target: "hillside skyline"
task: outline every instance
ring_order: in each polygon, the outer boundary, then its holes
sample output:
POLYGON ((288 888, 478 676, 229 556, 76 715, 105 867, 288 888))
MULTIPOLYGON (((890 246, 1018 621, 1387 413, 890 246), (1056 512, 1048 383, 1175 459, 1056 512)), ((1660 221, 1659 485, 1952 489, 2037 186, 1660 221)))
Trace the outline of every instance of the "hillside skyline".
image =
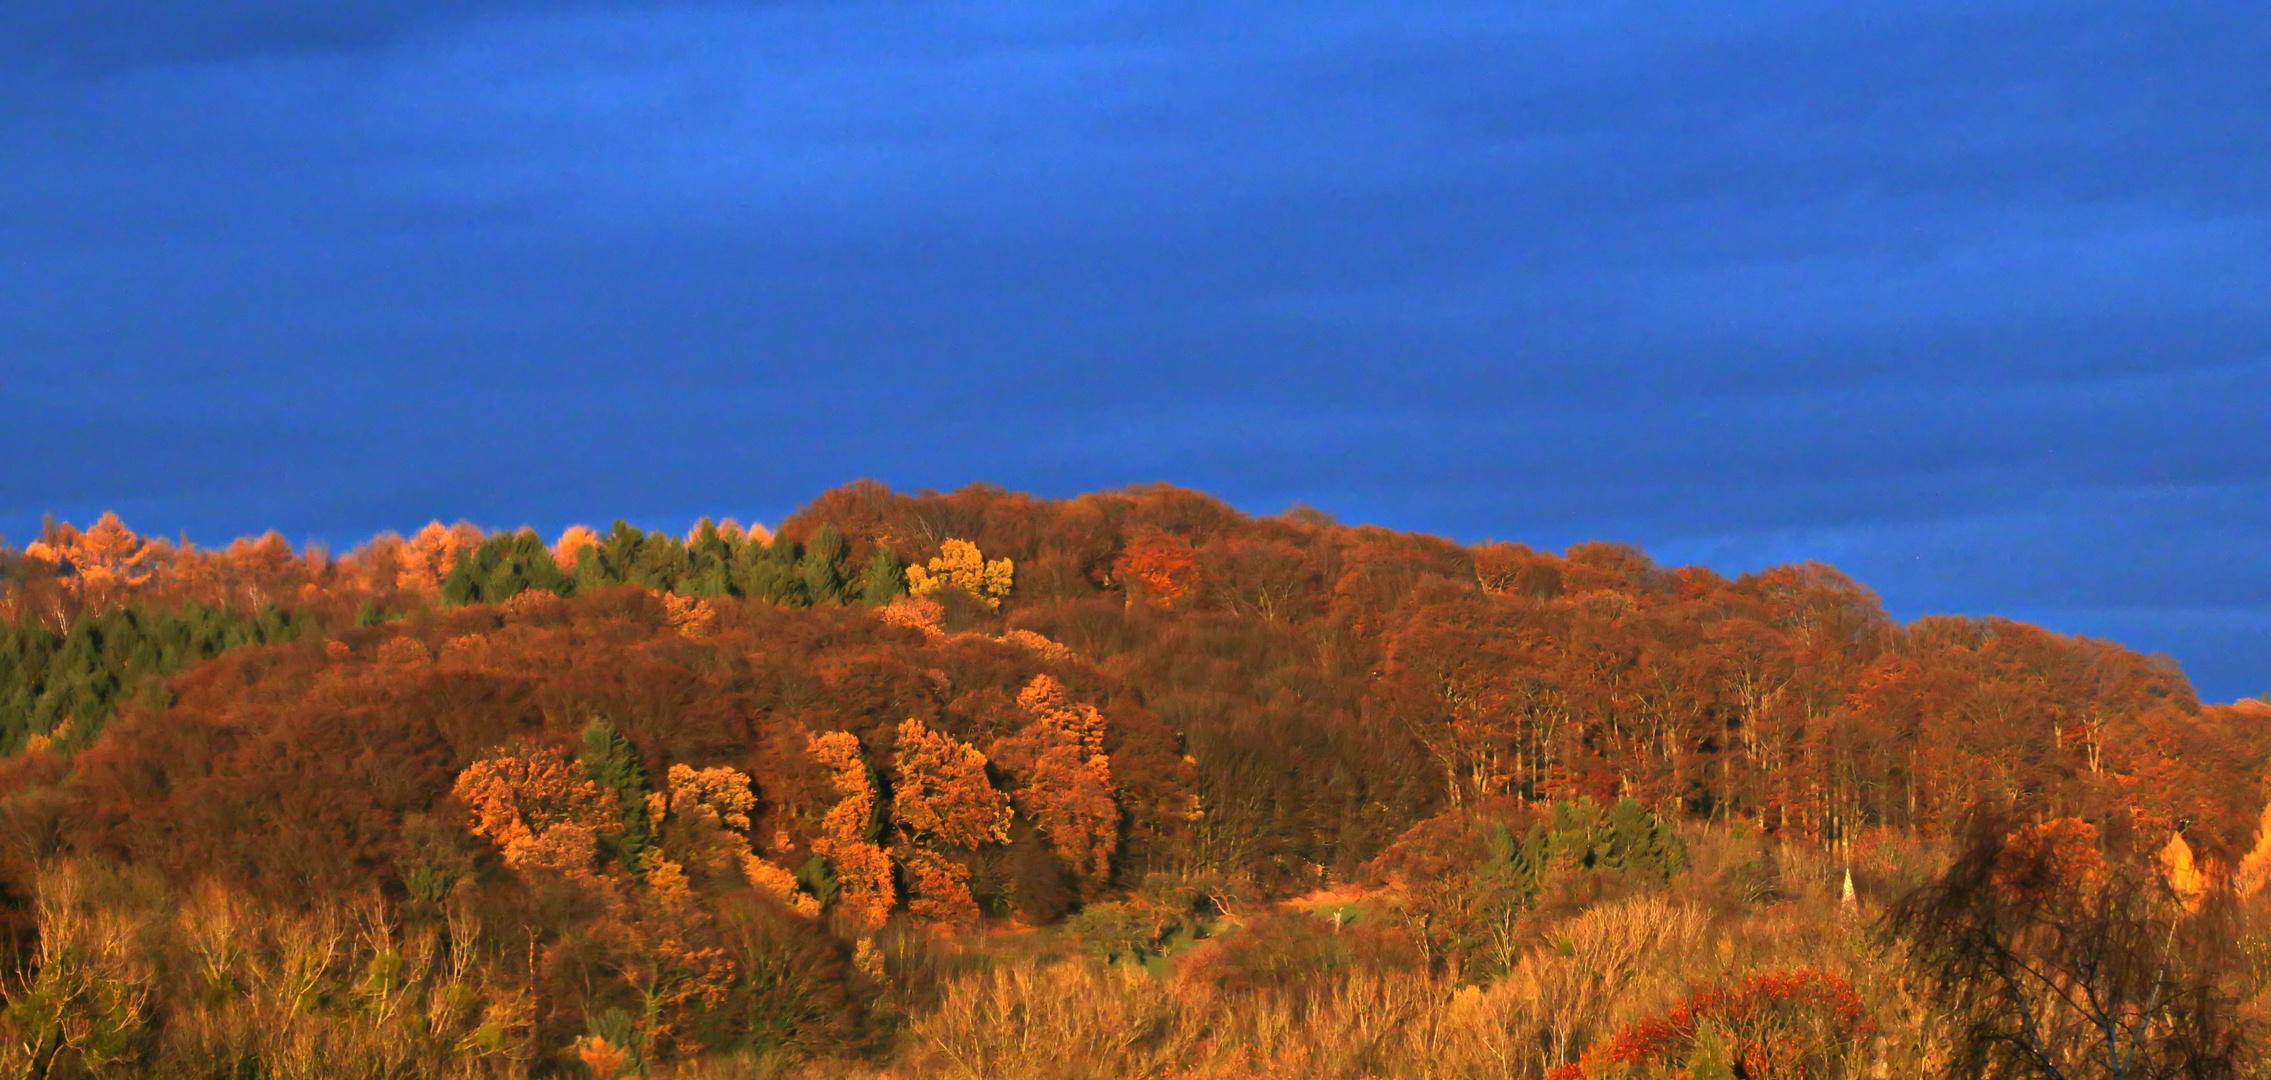
POLYGON ((1843 5, 1234 4, 1189 5, 548 0, 376 3, 27 0, 0 53, 0 457, 0 531, 21 541, 46 511, 81 522, 114 508, 141 529, 217 541, 266 528, 337 541, 436 518, 545 528, 617 514, 667 528, 719 509, 777 519, 810 493, 865 475, 906 491, 986 481, 1057 497, 1156 479, 1213 492, 1256 514, 1306 502, 1352 522, 1553 547, 1602 538, 1730 571, 1818 558, 1871 583, 1897 612, 1997 612, 2175 655, 2213 697, 2263 692, 2271 618, 2271 451, 2256 432, 2271 389, 2271 264, 2262 208, 2271 189, 2271 19, 2260 6, 2212 0, 2135 11, 1886 0, 1843 5))
MULTIPOLYGON (((408 537, 427 524, 468 523, 492 534, 529 530, 550 542, 576 526, 603 530, 619 519, 641 529, 682 536, 690 535, 700 521, 732 522, 768 528, 794 516, 808 504, 800 503, 785 510, 755 514, 716 510, 621 517, 617 516, 573 518, 554 522, 519 522, 509 525, 461 515, 430 517, 421 522, 368 530, 284 537, 296 548, 320 547, 336 556, 348 554, 385 535, 408 537)), ((1322 513, 1345 525, 1366 525, 1469 544, 1511 541, 1554 553, 1585 543, 1631 544, 1665 567, 1700 566, 1733 578, 1774 568, 1818 561, 1844 572, 1845 568, 1794 550, 1790 558, 1758 565, 1711 560, 1707 554, 1724 550, 1710 540, 1654 546, 1611 537, 1583 536, 1558 544, 1536 542, 1530 538, 1492 534, 1462 536, 1380 522, 1341 518, 1328 508, 1297 501, 1273 511, 1224 502, 1257 518, 1300 512, 1322 513), (1685 550, 1706 552, 1706 557, 1689 560, 1668 553, 1685 550)), ((2220 679, 2225 685, 2205 683, 2182 656, 2107 633, 2076 629, 2014 610, 1931 608, 1903 602, 1856 575, 1857 582, 1875 592, 1888 614, 1904 624, 1935 615, 2010 618, 2074 636, 2104 640, 2142 652, 2165 655, 2176 661, 2203 701, 2230 701, 2261 697, 2271 701, 2271 694, 2254 686, 2271 678, 2255 678, 2256 666, 2244 663, 2239 675, 2220 679)), ((200 550, 217 551, 238 540, 251 540, 278 529, 254 528, 214 537, 136 528, 145 536, 177 542, 184 538, 200 550)), ((20 535, 0 530, 0 544, 17 549, 40 535, 40 523, 20 535)), ((77 523, 51 514, 42 519, 86 528, 99 514, 77 523)), ((142 524, 121 517, 129 528, 142 524)))

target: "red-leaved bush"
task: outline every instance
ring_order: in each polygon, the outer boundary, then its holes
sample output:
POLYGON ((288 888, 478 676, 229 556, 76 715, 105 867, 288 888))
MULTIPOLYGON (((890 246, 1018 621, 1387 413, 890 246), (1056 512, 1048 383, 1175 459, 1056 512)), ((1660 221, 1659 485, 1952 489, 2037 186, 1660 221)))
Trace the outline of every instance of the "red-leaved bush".
POLYGON ((1719 1039, 1734 1074, 1757 1080, 1821 1080, 1844 1076, 1861 1038, 1873 1030, 1859 995, 1845 979, 1826 971, 1810 968, 1758 973, 1730 986, 1716 986, 1697 992, 1663 1017, 1635 1022, 1587 1051, 1579 1060, 1550 1072, 1545 1080, 1597 1080, 1608 1077, 1663 1077, 1686 1080, 1694 1075, 1700 1040, 1719 1039))

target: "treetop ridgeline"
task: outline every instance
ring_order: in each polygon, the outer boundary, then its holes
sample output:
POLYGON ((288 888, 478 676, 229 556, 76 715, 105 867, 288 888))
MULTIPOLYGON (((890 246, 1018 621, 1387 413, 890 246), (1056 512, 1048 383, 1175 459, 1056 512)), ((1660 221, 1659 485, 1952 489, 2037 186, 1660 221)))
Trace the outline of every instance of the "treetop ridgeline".
MULTIPOLYGON (((986 486, 908 496, 865 481, 824 493, 772 530, 704 519, 688 535, 575 526, 556 539, 437 523, 336 556, 271 535, 208 551, 135 535, 113 515, 0 551, 0 911, 29 926, 57 865, 94 862, 300 911, 365 894, 409 924, 517 926, 496 985, 518 988, 467 1015, 455 1039, 570 1047, 595 1075, 791 1032, 809 1048, 858 1042, 847 986, 882 977, 887 925, 966 935, 994 928, 1071 925, 1106 956, 1155 956, 1193 914, 1349 887, 1400 897, 1404 942, 1437 971, 1506 973, 1521 959, 1490 913, 1531 911, 1571 872, 1662 882, 1690 869, 1679 831, 1699 824, 1848 852, 1897 837, 1954 837, 1983 810, 2181 847, 2189 872, 2258 885, 2270 706, 2202 704, 2174 666, 2118 646, 2001 619, 1936 617, 1896 624, 1865 587, 1818 563, 1729 577, 1600 542, 1555 553, 1336 523, 1312 511, 1254 518, 1208 496, 1162 484, 1051 501, 986 486)), ((1749 982, 1707 1002, 1845 1001, 1818 973, 1749 982)), ((1577 1045, 1548 1062, 1578 1070, 1577 1045)))
MULTIPOLYGON (((275 533, 207 551, 136 536, 111 514, 84 531, 59 523, 17 552, 1 549, 0 748, 87 744, 119 708, 167 700, 161 677, 243 645, 287 645, 345 663, 319 645, 404 638, 441 651, 440 627, 487 619, 504 627, 602 618, 601 611, 649 602, 669 620, 748 634, 751 620, 816 629, 864 608, 880 612, 861 628, 916 627, 931 650, 982 639, 1017 643, 1041 665, 1069 665, 1164 722, 1224 814, 1248 791, 1305 820, 1209 822, 1208 837, 1314 865, 1351 866, 1436 809, 1498 798, 1630 797, 1659 810, 1834 838, 1875 826, 1942 828, 1982 798, 2104 817, 2119 812, 2162 832, 2180 825, 2217 852, 2250 839, 2265 749, 2250 704, 2204 708, 2175 668, 2118 646, 1999 619, 1932 617, 1898 626, 1865 588, 1822 564, 1779 567, 1729 580, 1702 567, 1660 568, 1632 547, 1589 542, 1559 554, 1334 524, 1313 512, 1257 520, 1202 494, 1159 486, 1051 502, 987 487, 909 497, 866 481, 826 493, 772 531, 704 520, 683 538, 617 523, 605 533, 575 525, 550 545, 528 530, 488 533, 463 523, 380 537, 344 556, 293 548, 275 533), (607 594, 632 585, 650 601, 607 594)), ((958 714, 961 691, 932 691, 927 709, 958 714)))

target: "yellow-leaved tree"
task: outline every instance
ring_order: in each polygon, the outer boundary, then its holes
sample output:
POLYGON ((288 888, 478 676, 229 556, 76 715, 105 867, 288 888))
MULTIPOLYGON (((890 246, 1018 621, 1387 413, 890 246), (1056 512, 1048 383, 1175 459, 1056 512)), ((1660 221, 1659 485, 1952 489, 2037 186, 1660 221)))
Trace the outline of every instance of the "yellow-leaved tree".
POLYGON ((909 566, 906 572, 910 593, 916 596, 928 596, 950 588, 961 590, 987 603, 990 608, 998 611, 1002 600, 1012 589, 1014 566, 1009 558, 987 561, 977 546, 969 541, 949 538, 942 545, 940 555, 929 560, 927 566, 909 566))
POLYGON ((2164 880, 2172 892, 2189 908, 2195 908, 2207 890, 2207 877, 2199 866, 2191 848, 2180 833, 2172 832, 2169 842, 2157 853, 2164 880))
POLYGON ((2256 841, 2253 847, 2242 859, 2233 876, 2234 887, 2243 897, 2255 895, 2271 885, 2271 802, 2267 802, 2261 814, 2256 841))

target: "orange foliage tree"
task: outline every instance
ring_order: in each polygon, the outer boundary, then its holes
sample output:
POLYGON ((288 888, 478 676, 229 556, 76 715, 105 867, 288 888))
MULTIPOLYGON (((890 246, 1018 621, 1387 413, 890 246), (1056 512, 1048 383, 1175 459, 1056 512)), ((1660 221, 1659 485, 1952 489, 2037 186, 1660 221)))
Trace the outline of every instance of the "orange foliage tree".
POLYGON ((996 743, 994 757, 1014 780, 1012 796, 1019 810, 1035 822, 1084 889, 1092 892, 1109 879, 1111 859, 1119 843, 1120 809, 1104 744, 1106 729, 1103 714, 1091 705, 1073 701, 1063 684, 1045 673, 1032 679, 1018 696, 1018 703, 1031 720, 1021 731, 996 743))
POLYGON ((856 736, 841 731, 812 735, 808 744, 811 757, 829 771, 840 800, 824 815, 820 835, 813 840, 812 849, 832 865, 841 894, 840 907, 849 923, 866 933, 882 927, 897 897, 889 854, 872 841, 877 792, 856 736))
POLYGON ((717 610, 707 600, 665 592, 661 597, 670 626, 686 638, 698 639, 708 636, 715 626, 718 618, 717 610))
POLYGON ((232 598, 255 608, 302 599, 303 587, 312 584, 311 565, 308 558, 295 551, 281 534, 271 531, 256 539, 239 539, 231 543, 222 556, 224 572, 232 598))
POLYGON ((429 597, 438 596, 442 586, 462 556, 480 546, 484 538, 480 528, 464 522, 445 527, 437 520, 422 528, 404 544, 399 556, 397 587, 403 591, 429 597))
POLYGON ((621 828, 620 812, 614 800, 576 766, 561 749, 545 747, 498 755, 475 762, 457 776, 452 793, 470 814, 470 831, 495 843, 507 865, 516 869, 544 871, 570 876, 588 875, 598 853, 598 838, 621 828))
POLYGON ((1134 537, 1113 564, 1113 577, 1126 591, 1131 604, 1139 598, 1164 607, 1172 607, 1194 593, 1199 584, 1199 563, 1193 546, 1187 538, 1157 530, 1147 530, 1134 537))
POLYGON ((979 914, 968 886, 969 869, 944 855, 938 848, 973 849, 1006 841, 1012 815, 1008 798, 994 788, 986 773, 987 758, 975 748, 910 718, 898 727, 891 817, 910 846, 901 856, 915 887, 908 906, 918 917, 940 924, 974 923, 979 914))
POLYGON ((898 725, 892 819, 912 841, 970 848, 1007 841, 1011 812, 1007 797, 995 789, 986 774, 987 758, 975 748, 911 718, 898 725))
POLYGON ((1995 891, 2013 902, 2038 903, 2051 894, 2068 892, 2086 893, 2102 886, 2110 874, 2096 826, 2079 818, 2065 817, 2043 822, 2025 824, 2010 832, 1999 849, 1992 880, 1995 891))
POLYGON ((58 553, 75 569, 74 582, 93 603, 118 598, 124 591, 150 583, 171 551, 167 545, 142 539, 124 526, 117 513, 105 512, 94 527, 81 534, 64 525, 59 531, 58 553))
POLYGON ((552 546, 554 561, 562 573, 572 575, 578 562, 586 551, 599 545, 601 538, 596 531, 587 526, 578 524, 567 527, 552 546))
POLYGON ((664 832, 664 851, 712 875, 734 870, 754 888, 802 914, 818 915, 818 901, 801 891, 793 875, 759 855, 749 834, 757 801, 750 776, 726 765, 700 769, 681 763, 672 765, 666 777, 666 790, 648 795, 646 809, 649 820, 664 832))
POLYGON ((877 616, 887 624, 916 630, 933 640, 946 636, 943 628, 944 608, 940 602, 927 596, 899 597, 876 610, 877 616))
POLYGON ((2233 886, 2243 896, 2254 896, 2271 883, 2271 802, 2266 802, 2259 818, 2253 844, 2241 859, 2233 874, 2233 886))

